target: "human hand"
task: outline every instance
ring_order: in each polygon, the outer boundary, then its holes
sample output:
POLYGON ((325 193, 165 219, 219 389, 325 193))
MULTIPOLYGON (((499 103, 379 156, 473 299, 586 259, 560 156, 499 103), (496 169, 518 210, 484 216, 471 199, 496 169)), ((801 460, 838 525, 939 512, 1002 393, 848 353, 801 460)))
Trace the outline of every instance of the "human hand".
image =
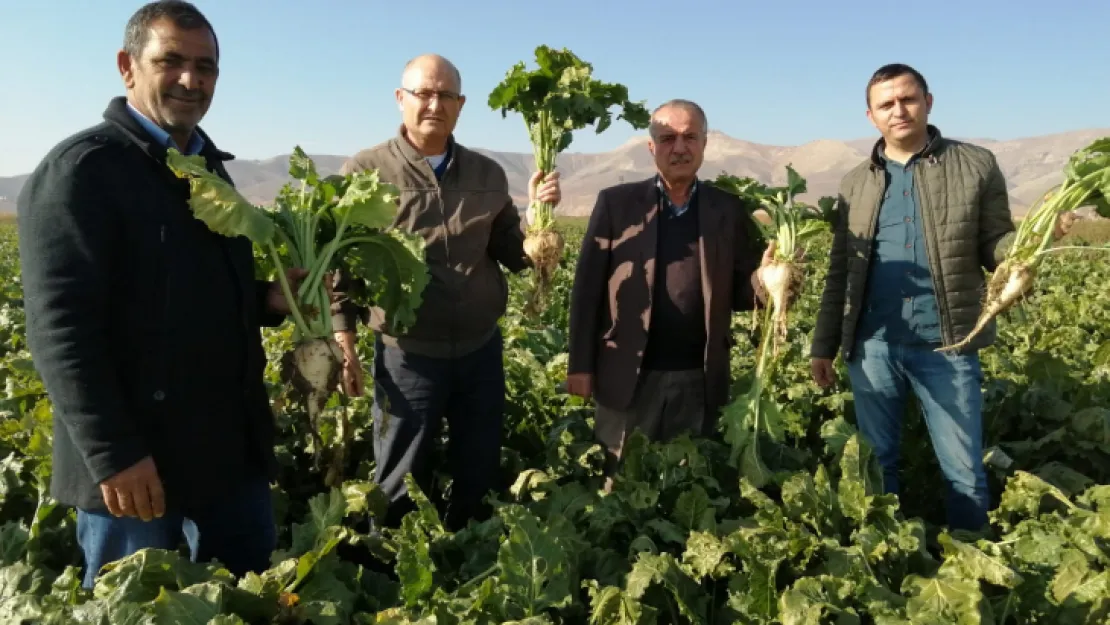
POLYGON ((816 384, 821 388, 827 388, 833 384, 835 377, 833 359, 821 358, 813 358, 811 361, 811 369, 812 377, 816 384))
POLYGON ((360 397, 364 394, 363 372, 356 348, 356 333, 352 331, 344 331, 333 334, 344 356, 344 360, 342 368, 343 390, 350 397, 360 397))
MULTIPOLYGON (((287 315, 291 314, 292 309, 284 294, 279 281, 276 280, 271 283, 267 294, 266 303, 266 307, 269 312, 283 315, 287 315)), ((308 276, 308 271, 302 268, 290 268, 285 273, 287 282, 289 283, 290 289, 295 295, 304 279, 308 276)))
POLYGON ((138 517, 145 521, 149 521, 155 518, 161 518, 165 512, 165 499, 162 485, 152 458, 148 456, 131 466, 99 483, 102 497, 110 513, 117 517, 125 516, 138 517))
POLYGON ((593 375, 588 373, 568 374, 566 383, 568 393, 588 400, 592 395, 593 375))
POLYGON ((548 203, 552 205, 557 205, 561 200, 561 189, 559 184, 560 172, 552 172, 543 177, 538 170, 531 175, 528 186, 529 190, 529 204, 527 217, 530 224, 532 221, 532 205, 538 202, 548 203))
POLYGON ((1074 211, 1067 211, 1057 215, 1054 227, 1053 241, 1064 237, 1069 232, 1075 221, 1077 216, 1074 211))
POLYGON ((765 305, 769 302, 762 277, 763 272, 773 261, 777 243, 773 239, 763 253, 759 267, 753 273, 751 277, 751 283, 755 294, 761 303, 765 305))

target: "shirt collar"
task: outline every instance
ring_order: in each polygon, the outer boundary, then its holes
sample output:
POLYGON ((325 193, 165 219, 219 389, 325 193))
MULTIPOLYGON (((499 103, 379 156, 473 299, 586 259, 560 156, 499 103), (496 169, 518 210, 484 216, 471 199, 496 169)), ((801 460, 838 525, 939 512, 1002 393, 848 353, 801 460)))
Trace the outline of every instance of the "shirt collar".
POLYGON ((690 192, 685 203, 681 205, 677 205, 673 203, 660 176, 656 174, 655 179, 655 183, 664 204, 665 209, 676 216, 683 214, 689 207, 698 189, 698 181, 696 177, 693 181, 691 187, 690 192))
MULTIPOLYGON (((128 102, 127 107, 129 112, 148 133, 157 141, 166 148, 174 148, 181 151, 169 133, 154 123, 128 102)), ((192 155, 197 154, 203 149, 205 142, 198 132, 194 131, 191 136, 188 144, 183 153, 186 155, 192 155)))
POLYGON ((880 143, 876 151, 876 155, 883 165, 889 167, 908 168, 928 151, 936 139, 937 133, 931 129, 928 132, 928 139, 925 145, 916 153, 911 155, 904 165, 893 161, 888 158, 886 154, 886 146, 885 141, 880 143))

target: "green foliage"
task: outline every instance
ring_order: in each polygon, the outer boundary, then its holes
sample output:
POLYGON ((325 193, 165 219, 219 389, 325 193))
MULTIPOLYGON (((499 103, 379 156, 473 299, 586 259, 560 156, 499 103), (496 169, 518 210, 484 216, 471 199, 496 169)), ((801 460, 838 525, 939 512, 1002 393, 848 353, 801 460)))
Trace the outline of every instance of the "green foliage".
POLYGON ((202 156, 186 156, 170 148, 166 162, 176 175, 189 180, 191 195, 189 203, 194 215, 213 231, 228 237, 245 236, 269 259, 288 299, 293 301, 293 316, 301 338, 329 337, 332 333, 326 287, 323 282, 326 273, 341 267, 369 284, 368 293, 379 298, 374 303, 383 309, 390 324, 399 329, 415 322, 415 316, 428 276, 424 262, 423 238, 388 230, 396 213, 399 191, 394 185, 381 181, 376 169, 320 178, 312 159, 297 145, 290 157, 288 171, 294 182, 283 185, 270 209, 253 205, 232 186, 207 169, 202 156), (288 266, 304 269, 309 273, 294 294, 284 277, 288 266))
POLYGON ((566 49, 556 50, 541 44, 535 50, 537 69, 529 71, 523 62, 515 63, 504 79, 489 95, 488 105, 506 116, 509 111, 521 114, 527 124, 536 152, 537 165, 543 173, 553 170, 555 155, 567 149, 572 141, 572 132, 595 124, 595 132, 601 134, 612 124, 611 107, 622 107, 616 119, 623 119, 636 129, 647 128, 651 115, 641 102, 630 101, 625 85, 601 82, 592 76, 593 66, 566 49))
POLYGON ((1052 239, 1057 219, 1061 213, 1072 211, 1088 205, 1092 205, 1101 217, 1110 217, 1110 137, 1104 137, 1094 141, 1071 155, 1064 168, 1064 179, 1037 202, 1018 226, 1015 241, 1006 257, 1035 267, 1043 254, 1052 247, 1052 239))
MULTIPOLYGON (((266 331, 267 375, 280 434, 276 449, 283 470, 273 495, 280 540, 269 571, 236 579, 217 563, 191 563, 176 552, 143 551, 106 568, 92 592, 80 590, 73 514, 49 499, 51 409, 26 351, 14 228, 0 236, 0 415, 0 623, 202 623, 207 624, 486 623, 845 623, 1098 623, 1110 618, 1110 312, 1110 269, 1093 254, 1046 254, 1033 296, 1000 319, 998 345, 983 352, 985 436, 993 497, 990 530, 978 536, 943 529, 943 480, 922 421, 911 406, 904 431, 903 499, 881 494, 875 456, 855 431, 853 405, 842 367, 835 387, 823 392, 810 382, 807 350, 825 270, 823 262, 812 262, 765 396, 776 407, 774 428, 755 431, 761 480, 729 462, 731 449, 721 436, 654 443, 635 435, 610 493, 602 491, 604 454, 592 435, 592 411, 564 391, 569 287, 583 224, 567 220, 560 227, 569 244, 553 285, 553 303, 537 320, 521 316, 523 277, 510 278, 510 312, 502 322, 508 390, 502 462, 504 481, 492 519, 452 533, 440 522, 439 494, 452 484, 441 472, 427 494, 411 485, 416 508, 397 529, 369 535, 366 522, 382 516, 385 497, 369 479, 374 465, 368 397, 331 401, 318 423, 325 446, 342 435, 350 441, 342 484, 330 488, 311 463, 313 440, 298 409, 284 401, 276 360, 293 342, 290 325, 266 331)), ((751 388, 759 336, 748 312, 734 317, 733 397, 751 388)), ((829 236, 825 232, 811 240, 809 258, 827 258, 829 236)), ((371 362, 373 338, 359 338, 363 362, 371 362)))
POLYGON ((213 172, 208 171, 204 157, 199 155, 186 156, 171 147, 167 156, 167 164, 178 177, 187 179, 190 187, 190 206, 195 216, 214 232, 227 237, 244 236, 254 244, 262 246, 272 243, 275 232, 274 222, 260 209, 254 206, 231 185, 213 172))
MULTIPOLYGON (((593 78, 593 66, 566 49, 556 50, 541 44, 535 50, 536 69, 529 71, 523 62, 515 63, 505 77, 491 92, 488 98, 489 108, 500 111, 503 118, 511 111, 520 114, 525 121, 532 146, 537 170, 546 174, 555 170, 557 156, 571 145, 573 138, 572 132, 594 124, 597 135, 611 127, 613 117, 610 108, 621 107, 616 119, 623 119, 635 129, 646 128, 650 122, 650 115, 643 103, 629 100, 627 86, 603 82, 593 78)), ((531 230, 539 232, 553 228, 554 206, 541 202, 536 207, 535 223, 530 224, 531 230)))

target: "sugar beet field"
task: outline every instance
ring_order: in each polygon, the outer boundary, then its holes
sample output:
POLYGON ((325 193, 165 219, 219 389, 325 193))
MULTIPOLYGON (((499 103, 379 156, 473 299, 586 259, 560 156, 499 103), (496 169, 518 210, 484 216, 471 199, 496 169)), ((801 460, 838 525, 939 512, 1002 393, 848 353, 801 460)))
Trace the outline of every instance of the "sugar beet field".
MULTIPOLYGON (((503 320, 508 391, 502 483, 492 520, 450 533, 419 490, 412 490, 420 506, 399 528, 371 538, 366 520, 381 513, 383 500, 371 480, 373 465, 368 400, 333 396, 318 424, 324 467, 317 471, 307 415, 285 399, 277 362, 291 342, 291 324, 267 332, 268 381, 281 434, 278 452, 284 470, 273 490, 281 541, 268 572, 236 579, 216 563, 191 563, 180 552, 142 552, 105 568, 93 592, 81 590, 74 513, 48 498, 53 413, 25 346, 16 235, 11 224, 0 225, 0 312, 2 397, 0 432, 0 622, 75 624, 201 623, 205 624, 474 623, 837 623, 1105 623, 1110 611, 1110 268, 1100 254, 1078 250, 1046 256, 1031 297, 1001 318, 998 344, 983 352, 986 438, 993 501, 989 533, 953 533, 943 529, 943 484, 924 425, 911 406, 904 437, 903 499, 880 494, 878 463, 854 429, 853 404, 842 364, 838 386, 823 392, 810 381, 807 349, 831 238, 825 233, 811 241, 802 295, 790 314, 788 335, 767 390, 777 421, 760 433, 758 467, 733 459, 723 437, 654 444, 638 439, 610 494, 601 491, 602 449, 592 440, 590 407, 560 391, 566 364, 567 299, 582 223, 565 221, 566 254, 552 284, 552 302, 537 319, 521 315, 526 277, 513 276, 510 311, 503 320)), ((750 385, 758 337, 749 312, 735 315, 734 394, 740 396, 750 385)), ((1099 245, 1105 240, 1097 224, 1080 224, 1062 245, 1099 245)), ((371 361, 372 340, 365 332, 360 343, 364 363, 371 361)))

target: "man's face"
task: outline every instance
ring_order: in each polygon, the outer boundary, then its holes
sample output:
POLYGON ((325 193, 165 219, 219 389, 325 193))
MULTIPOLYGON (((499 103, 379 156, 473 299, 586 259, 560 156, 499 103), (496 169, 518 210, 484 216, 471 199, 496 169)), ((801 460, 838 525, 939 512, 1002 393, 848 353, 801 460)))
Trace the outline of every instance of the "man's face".
POLYGON ((911 75, 904 75, 873 85, 870 90, 869 119, 887 141, 907 142, 923 138, 927 135, 928 116, 933 102, 932 94, 926 95, 911 75))
POLYGON ((151 24, 148 41, 138 58, 133 58, 125 51, 119 52, 118 65, 132 103, 136 108, 168 132, 188 135, 198 125, 210 106, 219 72, 217 46, 212 33, 206 28, 180 29, 170 20, 159 20, 151 24))
POLYGON ((466 97, 459 94, 459 85, 451 68, 434 61, 426 61, 417 64, 408 70, 403 78, 402 87, 396 90, 396 97, 402 112, 404 125, 409 133, 423 138, 438 139, 446 139, 454 130, 466 97))
POLYGON ((665 180, 688 180, 694 178, 703 161, 705 148, 707 141, 707 134, 697 113, 682 107, 675 106, 662 109, 656 113, 652 126, 651 138, 648 145, 654 158, 657 169, 665 180))

